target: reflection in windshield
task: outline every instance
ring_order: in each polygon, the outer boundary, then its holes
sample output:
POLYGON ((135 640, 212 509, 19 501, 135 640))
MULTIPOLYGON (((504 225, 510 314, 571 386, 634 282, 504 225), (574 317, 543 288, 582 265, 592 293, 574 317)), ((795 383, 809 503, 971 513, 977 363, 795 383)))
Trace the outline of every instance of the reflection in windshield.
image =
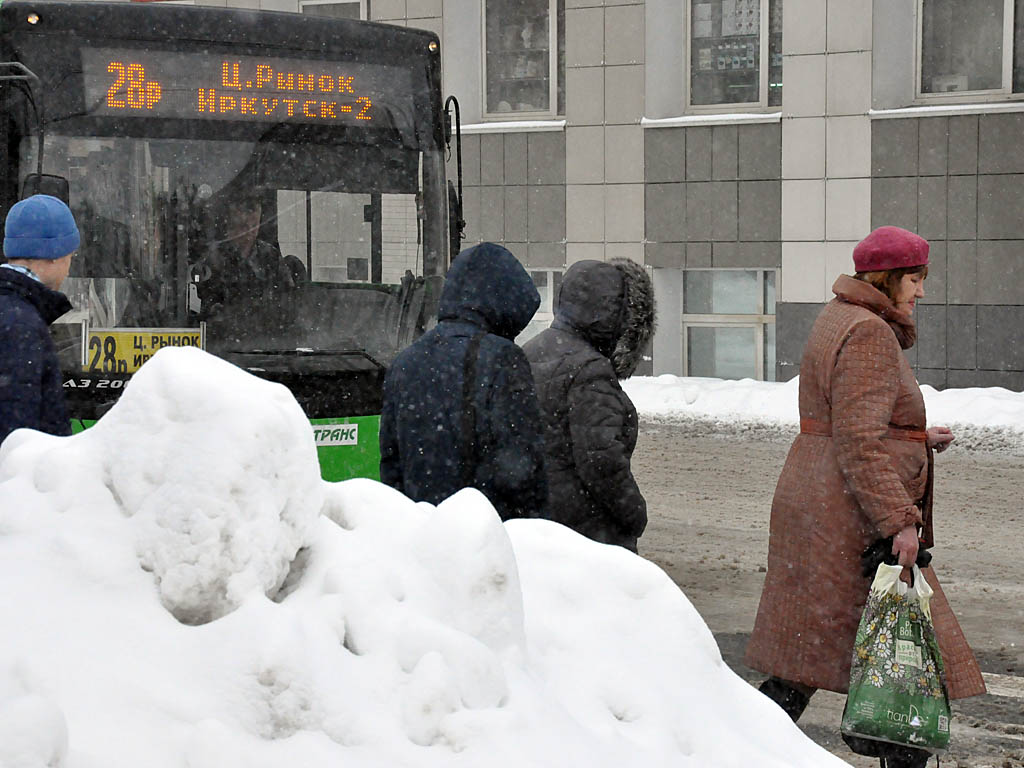
MULTIPOLYGON (((74 307, 54 329, 66 370, 82 365, 81 323, 98 328, 205 328, 207 349, 222 356, 352 352, 385 364, 434 321, 442 271, 441 156, 409 149, 116 138, 77 138, 47 137, 46 170, 70 179, 71 205, 82 234, 81 247, 64 288, 74 307)), ((32 141, 23 143, 23 168, 32 168, 32 141)))

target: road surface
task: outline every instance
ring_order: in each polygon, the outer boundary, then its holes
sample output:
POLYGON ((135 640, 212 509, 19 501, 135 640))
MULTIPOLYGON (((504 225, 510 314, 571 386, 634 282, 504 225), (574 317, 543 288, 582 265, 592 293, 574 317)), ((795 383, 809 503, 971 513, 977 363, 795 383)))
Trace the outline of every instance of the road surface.
MULTIPOLYGON (((725 660, 743 678, 757 684, 764 676, 742 665, 743 652, 753 622, 764 577, 771 498, 792 438, 784 433, 739 427, 740 433, 715 435, 721 425, 643 423, 632 467, 648 503, 650 522, 639 546, 641 554, 661 566, 688 596, 717 638, 725 660)), ((962 768, 1024 768, 1024 456, 969 450, 955 445, 936 459, 936 481, 934 565, 949 600, 979 660, 991 693, 953 704, 953 739, 941 765, 962 768)), ((817 694, 799 724, 812 739, 859 768, 878 767, 877 759, 854 756, 842 742, 837 729, 845 697, 827 692, 817 694)))

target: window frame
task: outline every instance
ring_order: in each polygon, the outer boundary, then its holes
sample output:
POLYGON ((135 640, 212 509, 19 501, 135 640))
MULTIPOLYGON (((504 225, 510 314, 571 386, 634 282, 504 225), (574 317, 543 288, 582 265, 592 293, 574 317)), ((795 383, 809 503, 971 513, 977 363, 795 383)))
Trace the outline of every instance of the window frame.
MULTIPOLYGON (((548 0, 548 56, 549 60, 548 77, 549 110, 522 111, 514 110, 502 112, 488 111, 487 95, 488 89, 487 52, 487 7, 490 0, 481 0, 481 85, 480 94, 482 119, 486 121, 513 121, 527 119, 553 119, 559 116, 558 107, 559 74, 558 59, 558 0, 548 0)), ((501 0, 505 2, 517 3, 521 0, 501 0)))
POLYGON ((298 0, 298 11, 300 14, 304 13, 304 8, 309 7, 323 5, 350 4, 359 4, 359 20, 367 20, 367 0, 298 0))
POLYGON ((765 366, 765 348, 767 325, 776 325, 776 313, 767 313, 765 298, 766 274, 774 273, 774 283, 777 292, 781 271, 777 268, 753 267, 754 268, 699 268, 682 270, 681 294, 682 298, 681 315, 682 375, 689 378, 689 338, 688 329, 693 327, 712 328, 750 328, 754 330, 756 381, 775 381, 774 370, 770 378, 766 377, 765 366), (686 291, 685 282, 687 272, 753 272, 757 273, 758 293, 758 313, 742 314, 687 313, 685 299, 686 291))
POLYGON ((1013 74, 1015 14, 1014 0, 1003 0, 1003 21, 1002 40, 1003 50, 1000 88, 991 89, 929 93, 923 92, 923 72, 924 40, 923 36, 924 14, 924 4, 930 0, 916 0, 915 11, 916 41, 915 52, 914 85, 915 101, 922 104, 976 102, 981 101, 1005 101, 1024 98, 1024 92, 1013 93, 1013 74))
POLYGON ((756 102, 726 102, 715 104, 692 104, 692 50, 693 46, 692 29, 693 6, 702 0, 685 0, 683 10, 683 67, 684 111, 689 114, 717 114, 734 112, 765 113, 781 111, 781 106, 769 106, 770 75, 769 70, 770 58, 770 0, 760 0, 759 59, 759 82, 758 91, 761 98, 756 102))

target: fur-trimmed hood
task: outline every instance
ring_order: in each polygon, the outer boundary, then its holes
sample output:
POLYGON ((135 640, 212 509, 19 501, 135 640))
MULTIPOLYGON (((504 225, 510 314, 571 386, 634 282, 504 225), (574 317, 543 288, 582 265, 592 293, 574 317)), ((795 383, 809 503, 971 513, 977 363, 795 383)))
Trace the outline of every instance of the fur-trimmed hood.
POLYGON ((566 271, 558 296, 553 327, 569 328, 580 334, 599 352, 610 360, 618 379, 626 379, 636 370, 655 328, 655 311, 652 282, 643 267, 630 259, 616 259, 609 262, 588 260, 575 263, 566 271))
POLYGON ((656 308, 652 281, 644 267, 631 259, 619 258, 610 261, 623 274, 625 285, 625 301, 621 331, 611 358, 612 364, 617 376, 620 380, 628 378, 634 373, 656 330, 656 308))

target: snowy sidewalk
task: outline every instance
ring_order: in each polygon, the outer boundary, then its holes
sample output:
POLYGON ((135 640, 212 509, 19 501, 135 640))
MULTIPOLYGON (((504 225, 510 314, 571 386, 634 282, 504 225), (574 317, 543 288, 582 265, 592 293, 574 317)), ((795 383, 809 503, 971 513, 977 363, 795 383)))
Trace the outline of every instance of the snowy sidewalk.
MULTIPOLYGON (((797 433, 799 422, 798 399, 799 378, 784 383, 680 377, 668 374, 655 377, 633 377, 622 384, 644 421, 688 424, 698 432, 748 436, 752 433, 769 438, 788 439, 797 433)), ((944 425, 952 427, 957 436, 957 447, 973 450, 994 451, 1024 455, 1024 394, 1000 388, 935 389, 925 384, 922 388, 927 409, 929 425, 944 425)))

